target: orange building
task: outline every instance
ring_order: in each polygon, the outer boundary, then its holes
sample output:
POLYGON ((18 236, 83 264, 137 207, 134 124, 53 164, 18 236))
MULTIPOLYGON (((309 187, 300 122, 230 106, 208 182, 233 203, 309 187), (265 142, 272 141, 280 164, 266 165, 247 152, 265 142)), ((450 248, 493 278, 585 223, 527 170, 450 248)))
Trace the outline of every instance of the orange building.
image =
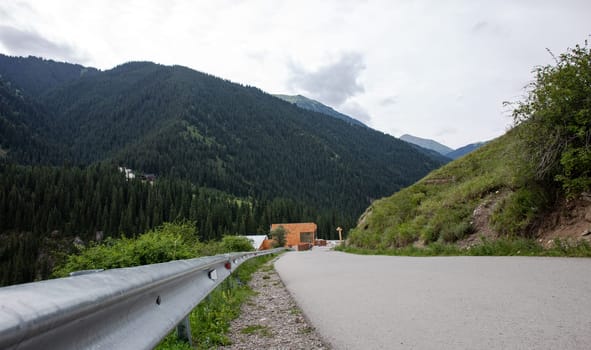
POLYGON ((314 223, 287 223, 283 224, 271 224, 271 232, 281 226, 286 230, 286 247, 296 247, 302 243, 308 243, 313 245, 316 237, 317 231, 317 225, 314 223))

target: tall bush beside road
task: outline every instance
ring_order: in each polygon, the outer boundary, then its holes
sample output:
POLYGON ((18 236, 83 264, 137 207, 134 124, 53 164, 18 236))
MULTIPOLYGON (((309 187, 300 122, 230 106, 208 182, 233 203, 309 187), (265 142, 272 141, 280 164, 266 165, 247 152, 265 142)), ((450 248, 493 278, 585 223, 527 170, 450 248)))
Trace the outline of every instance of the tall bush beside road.
POLYGON ((586 41, 584 46, 577 46, 555 58, 556 64, 535 68, 536 79, 531 85, 531 89, 526 99, 518 103, 513 115, 515 123, 522 126, 520 130, 527 160, 536 179, 554 181, 561 185, 567 196, 571 197, 591 189, 591 53, 586 41))

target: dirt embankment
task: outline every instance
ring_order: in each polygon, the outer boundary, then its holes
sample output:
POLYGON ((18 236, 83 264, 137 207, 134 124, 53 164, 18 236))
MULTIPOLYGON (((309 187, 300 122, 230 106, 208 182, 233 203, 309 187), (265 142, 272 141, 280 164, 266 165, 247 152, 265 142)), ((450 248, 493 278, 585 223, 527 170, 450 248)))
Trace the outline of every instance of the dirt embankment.
POLYGON ((458 241, 458 245, 464 248, 478 244, 482 238, 489 240, 494 240, 500 236, 492 226, 490 222, 491 217, 496 205, 512 193, 509 190, 497 191, 488 195, 483 200, 473 212, 472 217, 472 226, 475 232, 463 240, 458 241))
POLYGON ((556 238, 571 240, 585 240, 591 243, 591 194, 584 193, 576 199, 562 202, 556 210, 543 218, 539 224, 535 231, 535 237, 545 246, 551 246, 556 238))
MULTIPOLYGON (((591 193, 584 193, 576 199, 572 200, 565 200, 557 206, 554 211, 546 215, 534 226, 532 234, 537 239, 539 243, 546 247, 552 246, 556 238, 563 240, 572 241, 586 240, 591 243, 591 193)), ((490 222, 491 217, 497 203, 499 203, 508 196, 512 192, 508 191, 498 191, 486 197, 474 211, 472 217, 472 222, 475 233, 457 243, 462 247, 467 247, 478 243, 482 238, 493 239, 500 237, 499 233, 495 231, 490 222)))

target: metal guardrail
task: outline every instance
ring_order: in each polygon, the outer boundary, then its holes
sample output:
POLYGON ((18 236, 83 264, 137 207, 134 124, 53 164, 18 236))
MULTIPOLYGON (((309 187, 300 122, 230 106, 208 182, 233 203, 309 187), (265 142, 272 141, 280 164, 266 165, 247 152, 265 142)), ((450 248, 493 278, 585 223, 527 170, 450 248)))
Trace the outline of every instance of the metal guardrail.
POLYGON ((280 252, 283 248, 273 250, 247 253, 235 253, 135 267, 115 269, 99 272, 0 288, 0 349, 151 349, 188 315, 194 307, 244 261, 253 257, 280 252))

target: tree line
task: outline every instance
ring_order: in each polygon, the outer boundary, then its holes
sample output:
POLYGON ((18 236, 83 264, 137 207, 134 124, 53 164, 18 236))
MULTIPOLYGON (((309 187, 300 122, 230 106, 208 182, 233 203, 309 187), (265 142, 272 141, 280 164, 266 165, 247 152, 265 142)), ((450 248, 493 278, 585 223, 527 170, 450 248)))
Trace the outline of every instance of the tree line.
POLYGON ((5 163, 0 165, 0 246, 2 270, 1 285, 26 282, 47 277, 59 255, 71 251, 74 238, 80 244, 112 237, 134 237, 166 222, 188 221, 194 224, 197 236, 202 241, 219 240, 225 235, 242 235, 258 233, 268 234, 270 225, 275 222, 288 222, 311 221, 318 222, 320 237, 334 238, 336 226, 351 227, 353 222, 335 211, 327 210, 322 211, 285 198, 261 199, 236 197, 220 191, 196 186, 187 181, 159 177, 153 184, 139 179, 127 180, 114 164, 100 163, 85 168, 68 167, 24 166, 5 163))

